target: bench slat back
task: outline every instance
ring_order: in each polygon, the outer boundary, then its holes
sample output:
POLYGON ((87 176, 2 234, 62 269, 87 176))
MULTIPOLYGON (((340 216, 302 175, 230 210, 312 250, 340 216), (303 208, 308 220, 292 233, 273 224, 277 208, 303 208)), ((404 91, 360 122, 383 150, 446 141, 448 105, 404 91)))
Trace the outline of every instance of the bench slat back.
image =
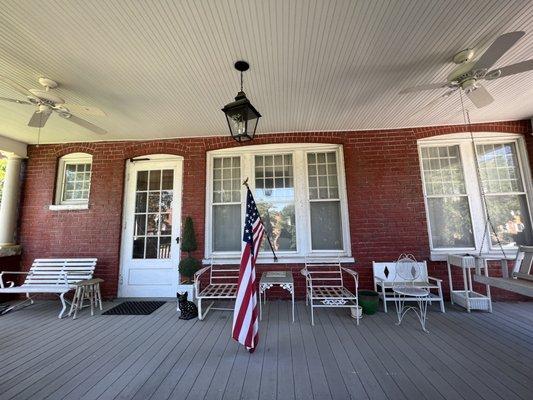
POLYGON ((65 275, 69 286, 81 280, 91 279, 93 275, 97 262, 97 258, 74 258, 70 259, 35 259, 25 280, 24 285, 65 285, 65 275))
POLYGON ((305 267, 308 274, 308 277, 312 282, 313 287, 343 287, 343 276, 340 262, 328 262, 306 262, 305 267))
MULTIPOLYGON (((373 261, 373 272, 374 282, 376 279, 376 277, 382 279, 387 283, 400 282, 406 282, 406 280, 396 274, 396 261, 388 262, 377 262, 373 261)), ((426 261, 417 262, 420 269, 420 275, 415 282, 427 282, 428 278, 427 265, 426 261)))
POLYGON ((521 275, 527 275, 533 273, 533 246, 520 246, 517 255, 514 268, 514 273, 517 273, 521 275))
POLYGON ((238 284, 239 274, 239 266, 233 265, 224 265, 212 264, 210 270, 210 284, 218 285, 229 284, 238 284))

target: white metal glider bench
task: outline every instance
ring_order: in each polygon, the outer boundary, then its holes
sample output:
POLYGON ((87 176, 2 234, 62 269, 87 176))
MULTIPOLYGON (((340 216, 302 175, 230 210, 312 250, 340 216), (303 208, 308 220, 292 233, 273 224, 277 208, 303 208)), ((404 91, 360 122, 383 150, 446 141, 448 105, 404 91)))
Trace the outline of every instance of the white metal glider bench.
MULTIPOLYGON (((383 302, 384 311, 387 312, 387 302, 394 302, 395 300, 393 289, 394 284, 403 279, 396 272, 396 261, 390 262, 377 262, 373 261, 374 290, 378 293, 383 302)), ((427 270, 427 264, 425 261, 417 263, 420 270, 420 274, 415 281, 410 281, 409 284, 421 289, 425 289, 429 291, 430 304, 435 301, 440 303, 441 312, 445 313, 444 299, 442 289, 442 280, 429 276, 427 270)), ((417 297, 411 297, 407 296, 402 300, 407 301, 418 301, 417 297)))
POLYGON ((97 258, 71 258, 67 259, 35 259, 29 271, 25 272, 6 271, 0 272, 0 293, 13 294, 26 294, 26 299, 9 307, 2 312, 3 314, 27 302, 33 303, 33 297, 38 294, 55 294, 59 296, 62 304, 62 308, 58 317, 62 318, 67 306, 67 302, 64 297, 66 293, 76 288, 75 283, 84 280, 91 279, 93 275, 97 261, 97 258), (4 282, 4 275, 19 275, 24 273, 26 276, 24 283, 19 286, 15 286, 15 282, 11 281, 4 282))
POLYGON ((206 316, 210 309, 217 310, 233 310, 233 308, 227 308, 213 307, 216 300, 235 300, 237 296, 237 292, 239 275, 239 267, 230 265, 219 265, 213 264, 199 270, 195 274, 195 296, 198 302, 198 317, 201 321, 206 316), (209 274, 209 282, 206 286, 202 288, 201 279, 204 274, 209 274), (211 300, 204 312, 202 309, 202 300, 211 300))
POLYGON ((488 271, 485 269, 487 276, 477 272, 474 276, 475 281, 484 284, 520 294, 526 296, 533 297, 533 246, 520 246, 517 255, 514 266, 513 272, 511 277, 509 277, 509 271, 503 267, 507 265, 505 262, 502 266, 502 277, 492 277, 488 276, 488 271))
MULTIPOLYGON (((306 262, 305 268, 300 271, 306 280, 306 305, 309 305, 311 310, 311 323, 314 327, 314 308, 331 307, 358 307, 358 273, 350 269, 341 266, 340 261, 334 262, 306 262), (355 292, 353 293, 344 286, 343 272, 349 274, 354 280, 354 286, 355 292)), ((357 318, 357 324, 359 324, 359 318, 357 318)))

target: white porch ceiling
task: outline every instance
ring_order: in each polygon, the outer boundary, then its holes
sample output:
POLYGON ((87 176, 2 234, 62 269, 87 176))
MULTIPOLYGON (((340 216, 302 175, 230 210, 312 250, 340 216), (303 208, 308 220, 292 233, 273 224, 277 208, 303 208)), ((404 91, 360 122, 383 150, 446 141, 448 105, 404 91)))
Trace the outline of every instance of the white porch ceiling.
MULTIPOLYGON (((501 33, 524 29, 527 35, 498 62, 497 66, 533 58, 533 2, 529 0, 358 1, 350 0, 216 0, 151 1, 87 0, 79 1, 3 0, 0 4, 0 73, 30 88, 38 88, 37 77, 45 76, 59 82, 58 94, 68 101, 98 107, 108 112, 106 117, 86 117, 92 122, 108 130, 108 135, 99 136, 53 115, 41 132, 41 142, 58 142, 163 138, 228 134, 221 106, 232 100, 238 90, 238 73, 232 68, 235 60, 244 59, 250 62, 251 70, 245 74, 245 92, 263 116, 257 130, 262 133, 271 132, 375 129, 462 123, 458 94, 450 97, 432 112, 411 117, 414 111, 439 95, 439 91, 399 95, 401 88, 444 80, 454 66, 450 61, 456 52, 468 46, 482 52, 501 33)), ((470 111, 473 122, 522 119, 533 117, 533 72, 485 83, 496 101, 488 107, 470 111)), ((33 111, 32 107, 0 102, 0 135, 30 143, 36 143, 38 130, 26 126, 33 111)), ((22 98, 10 89, 0 85, 0 96, 22 98)))

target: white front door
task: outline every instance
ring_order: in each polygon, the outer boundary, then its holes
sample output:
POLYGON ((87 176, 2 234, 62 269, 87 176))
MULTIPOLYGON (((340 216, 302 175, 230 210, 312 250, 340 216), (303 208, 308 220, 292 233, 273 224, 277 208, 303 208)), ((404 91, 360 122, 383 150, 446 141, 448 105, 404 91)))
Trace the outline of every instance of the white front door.
POLYGON ((179 277, 178 266, 180 253, 178 244, 180 233, 182 178, 182 157, 160 156, 153 156, 148 160, 128 162, 126 176, 121 262, 118 297, 175 297, 179 277))

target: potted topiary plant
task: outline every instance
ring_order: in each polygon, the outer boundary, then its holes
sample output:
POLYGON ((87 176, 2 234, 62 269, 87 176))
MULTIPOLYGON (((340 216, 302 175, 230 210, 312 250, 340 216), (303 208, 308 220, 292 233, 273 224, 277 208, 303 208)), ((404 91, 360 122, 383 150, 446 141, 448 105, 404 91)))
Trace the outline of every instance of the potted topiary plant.
POLYGON ((178 286, 178 292, 182 293, 186 291, 188 292, 188 298, 193 300, 193 291, 194 275, 199 268, 201 264, 199 260, 193 257, 191 253, 197 249, 197 244, 194 229, 192 217, 187 217, 184 222, 184 225, 182 235, 181 248, 182 252, 186 252, 187 256, 181 259, 179 265, 180 279, 180 283, 178 286))

